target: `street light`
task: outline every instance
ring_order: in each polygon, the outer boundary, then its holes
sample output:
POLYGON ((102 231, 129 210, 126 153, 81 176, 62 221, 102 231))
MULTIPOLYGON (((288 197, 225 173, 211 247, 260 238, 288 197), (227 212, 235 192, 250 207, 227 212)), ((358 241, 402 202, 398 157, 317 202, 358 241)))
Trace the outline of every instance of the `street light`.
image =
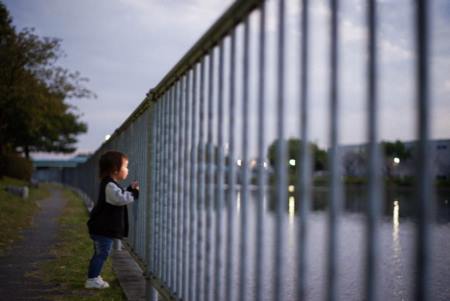
POLYGON ((400 162, 400 158, 396 157, 394 157, 393 160, 394 164, 398 165, 400 162))
POLYGON ((289 165, 294 166, 295 166, 296 162, 296 160, 294 159, 290 159, 289 161, 289 165))

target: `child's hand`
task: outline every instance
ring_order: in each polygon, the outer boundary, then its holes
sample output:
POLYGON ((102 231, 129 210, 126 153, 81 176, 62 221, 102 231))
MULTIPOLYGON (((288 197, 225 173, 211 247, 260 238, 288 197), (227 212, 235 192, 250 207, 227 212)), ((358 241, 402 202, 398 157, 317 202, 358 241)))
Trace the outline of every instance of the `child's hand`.
POLYGON ((131 185, 131 188, 138 190, 139 190, 139 185, 138 181, 132 181, 130 185, 131 185))

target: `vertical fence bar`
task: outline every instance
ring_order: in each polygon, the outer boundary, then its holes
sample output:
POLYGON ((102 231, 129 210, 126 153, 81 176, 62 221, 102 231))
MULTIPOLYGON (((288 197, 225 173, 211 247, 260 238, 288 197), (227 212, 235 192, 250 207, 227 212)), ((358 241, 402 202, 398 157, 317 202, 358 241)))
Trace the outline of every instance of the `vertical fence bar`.
POLYGON ((189 92, 191 73, 188 71, 185 76, 183 94, 184 114, 184 153, 182 163, 183 161, 183 233, 183 262, 182 271, 183 275, 182 288, 182 293, 183 299, 188 299, 189 293, 189 288, 188 283, 189 275, 188 264, 190 261, 188 250, 188 236, 191 230, 188 226, 189 198, 190 193, 189 180, 189 174, 190 168, 189 161, 189 157, 190 117, 190 101, 189 92))
POLYGON ((377 300, 378 284, 378 259, 379 247, 378 224, 382 200, 380 196, 381 187, 380 183, 380 155, 378 143, 378 101, 377 76, 377 9, 375 0, 369 0, 367 4, 368 47, 367 98, 368 104, 367 108, 368 118, 368 147, 369 169, 368 177, 369 185, 368 190, 369 194, 367 210, 366 257, 366 277, 365 281, 366 291, 365 299, 369 301, 373 301, 377 300))
POLYGON ((245 298, 247 287, 246 275, 247 273, 247 244, 248 234, 247 236, 248 228, 247 221, 248 209, 249 187, 248 161, 249 161, 248 155, 249 141, 249 17, 247 16, 244 21, 244 28, 243 43, 244 47, 243 52, 243 78, 242 101, 242 109, 243 107, 242 116, 243 124, 242 147, 242 162, 240 174, 242 191, 241 206, 242 211, 241 213, 240 246, 240 270, 239 277, 240 281, 239 300, 243 301, 245 298))
MULTIPOLYGON (((156 259, 157 275, 160 279, 162 277, 161 250, 162 228, 162 208, 161 203, 162 185, 157 185, 157 196, 156 200, 157 214, 157 241, 155 246, 156 250, 155 255, 156 253, 156 259)), ((158 142, 157 165, 157 173, 158 183, 162 183, 162 172, 161 168, 162 154, 162 103, 160 100, 158 103, 158 139, 157 144, 158 142)))
POLYGON ((161 204, 162 182, 162 172, 161 170, 162 152, 162 103, 160 100, 157 103, 157 122, 158 126, 157 133, 157 172, 156 170, 157 177, 157 181, 159 184, 156 189, 156 194, 155 203, 157 219, 156 224, 156 230, 157 232, 155 240, 156 242, 154 247, 155 249, 155 268, 157 272, 156 276, 160 278, 162 276, 161 253, 161 246, 162 226, 161 222, 162 218, 161 204))
MULTIPOLYGON (((138 170, 138 174, 137 179, 140 183, 145 183, 141 181, 144 179, 143 174, 143 166, 145 166, 145 160, 143 156, 144 152, 145 138, 146 137, 142 135, 144 132, 143 126, 145 118, 145 113, 139 117, 139 121, 138 134, 139 136, 144 137, 144 139, 139 140, 138 145, 138 160, 140 167, 138 170)), ((146 239, 144 231, 145 227, 144 228, 144 223, 146 220, 147 214, 146 205, 146 201, 143 201, 141 205, 140 203, 139 232, 138 240, 139 244, 139 253, 144 262, 146 262, 145 253, 143 247, 146 239)), ((146 190, 147 186, 143 190, 146 190)))
POLYGON ((207 160, 205 160, 207 167, 207 201, 205 202, 206 214, 206 248, 205 250, 204 293, 205 300, 210 300, 210 296, 212 275, 212 266, 211 253, 213 236, 212 238, 212 222, 214 191, 214 184, 215 186, 213 166, 214 162, 213 143, 213 121, 214 73, 214 49, 211 49, 209 53, 209 66, 208 70, 209 74, 208 85, 208 102, 207 125, 207 160))
POLYGON ((166 265, 167 275, 166 273, 167 286, 170 290, 172 287, 172 244, 172 201, 172 140, 173 135, 172 118, 172 98, 173 86, 168 89, 167 94, 167 108, 168 112, 167 121, 167 137, 166 160, 164 163, 166 170, 166 185, 167 189, 166 210, 167 210, 166 215, 167 232, 166 243, 167 248, 165 250, 166 256, 166 265))
POLYGON ((229 193, 227 201, 227 232, 226 263, 226 277, 225 300, 232 300, 233 298, 232 290, 233 270, 234 238, 234 213, 235 193, 236 189, 235 184, 236 175, 235 166, 235 123, 231 121, 235 118, 235 61, 236 45, 236 28, 233 28, 230 34, 230 56, 229 85, 229 150, 227 166, 228 178, 228 193, 229 193))
POLYGON ((183 129, 183 120, 184 116, 182 108, 183 98, 184 77, 181 77, 177 85, 177 97, 176 101, 177 123, 177 150, 176 154, 177 160, 177 169, 176 167, 177 175, 176 191, 177 199, 177 249, 176 258, 177 264, 175 273, 176 277, 176 290, 178 298, 182 298, 182 263, 183 261, 182 244, 184 238, 183 233, 182 222, 183 211, 182 204, 183 183, 182 179, 183 173, 183 149, 184 145, 182 129, 183 129))
POLYGON ((171 253, 171 221, 170 217, 171 213, 171 168, 170 164, 171 150, 172 147, 171 142, 172 131, 171 124, 171 87, 166 92, 166 97, 165 101, 166 111, 165 139, 165 159, 163 163, 165 172, 165 178, 164 182, 165 192, 164 202, 165 206, 165 214, 164 218, 165 228, 165 247, 163 251, 165 255, 165 275, 164 280, 166 285, 170 290, 171 284, 171 273, 170 269, 171 259, 170 257, 171 253))
MULTIPOLYGON (((140 258, 145 262, 145 255, 143 252, 143 245, 145 238, 143 231, 144 227, 143 228, 143 223, 146 219, 146 212, 145 207, 146 203, 144 200, 142 203, 138 201, 138 209, 140 214, 138 217, 139 231, 137 239, 138 243, 138 249, 140 258)), ((145 137, 144 139, 140 139, 137 143, 137 165, 138 171, 136 179, 141 183, 143 178, 142 174, 143 166, 145 163, 143 156, 142 157, 143 151, 143 146, 145 141, 145 137)), ((142 126, 144 118, 144 115, 141 115, 138 119, 137 124, 138 128, 137 129, 137 135, 142 136, 143 131, 142 126)), ((142 190, 145 191, 144 187, 142 190)))
MULTIPOLYGON (((136 201, 134 204, 127 205, 128 209, 129 221, 129 236, 128 241, 131 248, 135 254, 138 250, 137 243, 138 228, 137 230, 138 222, 138 209, 139 205, 136 201)), ((129 143, 130 139, 127 137, 135 135, 135 128, 137 124, 133 123, 124 131, 123 135, 125 142, 123 147, 121 151, 127 154, 131 160, 130 167, 130 172, 129 176, 135 178, 136 176, 136 145, 129 143)), ((121 250, 122 246, 122 240, 116 240, 117 245, 116 246, 117 250, 121 250)))
POLYGON ((147 257, 146 286, 146 299, 150 301, 155 300, 154 291, 151 281, 151 277, 155 275, 154 244, 156 244, 155 236, 156 222, 155 202, 156 198, 156 158, 157 132, 156 105, 152 105, 148 117, 148 122, 151 132, 147 145, 148 153, 148 163, 150 170, 146 184, 149 185, 150 189, 147 209, 149 214, 146 220, 147 233, 147 243, 146 247, 147 257))
POLYGON ((175 238, 174 225, 174 189, 173 191, 174 183, 174 139, 175 135, 174 126, 174 92, 175 84, 169 89, 169 113, 170 111, 169 120, 169 145, 168 160, 166 163, 168 169, 168 173, 169 177, 168 182, 169 195, 168 210, 169 240, 168 238, 169 245, 169 249, 165 250, 168 254, 168 280, 169 288, 173 293, 174 273, 174 242, 175 238))
POLYGON ((151 238, 151 234, 148 229, 150 228, 150 223, 149 221, 151 217, 150 199, 151 179, 151 174, 149 166, 151 151, 150 138, 152 131, 151 122, 149 122, 152 107, 148 107, 146 112, 142 115, 142 122, 141 135, 146 138, 142 142, 141 156, 142 160, 141 176, 144 181, 145 185, 145 200, 143 217, 142 224, 142 251, 144 262, 148 265, 150 261, 147 245, 150 238, 151 238))
MULTIPOLYGON (((138 218, 137 222, 138 226, 138 234, 136 239, 137 251, 138 256, 145 262, 145 258, 142 252, 142 245, 144 236, 143 235, 143 228, 142 226, 145 219, 145 202, 137 202, 138 218)), ((141 184, 142 176, 142 164, 143 160, 142 155, 142 146, 145 139, 141 139, 137 142, 136 149, 136 164, 137 171, 135 180, 139 181, 141 184)), ((132 136, 141 136, 142 132, 142 126, 143 114, 136 120, 136 133, 132 136)))
POLYGON ((221 300, 221 278, 223 269, 222 266, 221 254, 222 250, 222 232, 223 228, 222 219, 222 208, 224 208, 224 40, 222 40, 219 45, 218 94, 218 120, 217 127, 218 136, 217 169, 217 191, 216 189, 217 200, 215 214, 216 218, 215 231, 215 277, 215 281, 214 300, 221 300))
MULTIPOLYGON (((141 210, 143 206, 140 202, 137 202, 132 205, 136 213, 135 218, 134 249, 137 255, 141 257, 140 248, 140 240, 139 240, 141 232, 140 230, 141 222, 141 210)), ((140 142, 136 143, 132 143, 129 147, 133 155, 132 160, 134 161, 133 168, 134 172, 133 178, 136 179, 139 177, 139 173, 138 166, 139 158, 140 142)), ((139 118, 131 127, 131 132, 128 134, 132 137, 138 135, 139 135, 139 118)))
POLYGON ((196 288, 195 284, 196 279, 195 268, 195 235, 196 231, 195 226, 196 217, 197 189, 196 184, 197 170, 196 172, 197 164, 197 154, 197 139, 196 134, 197 128, 196 124, 197 118, 196 114, 197 108, 196 109, 197 95, 197 65, 194 65, 193 70, 192 97, 192 107, 191 111, 192 121, 191 144, 191 148, 190 152, 191 157, 190 174, 190 244, 190 260, 189 275, 190 279, 189 284, 189 300, 196 300, 196 288))
POLYGON ((157 148, 157 108, 156 104, 153 104, 151 114, 149 114, 149 122, 151 125, 151 129, 152 129, 149 141, 150 151, 150 157, 149 166, 151 173, 147 184, 151 186, 150 190, 149 199, 150 214, 149 223, 149 233, 151 234, 151 238, 148 242, 149 266, 149 272, 148 277, 153 276, 155 272, 155 251, 154 253, 156 243, 155 239, 156 231, 156 209, 155 205, 156 193, 156 170, 157 162, 156 158, 157 148))
POLYGON ((178 206, 177 185, 178 165, 177 154, 179 145, 177 139, 178 132, 177 119, 178 115, 176 102, 178 95, 178 80, 174 85, 173 106, 173 120, 172 120, 174 128, 172 140, 173 142, 173 149, 172 158, 173 162, 172 167, 173 180, 172 185, 172 191, 173 195, 172 200, 172 213, 171 217, 172 221, 172 226, 173 240, 172 244, 173 248, 172 253, 172 291, 176 296, 177 290, 177 274, 176 274, 178 262, 177 258, 178 242, 179 237, 178 234, 178 206))
POLYGON ((178 153, 180 146, 178 142, 178 137, 180 129, 178 125, 178 118, 179 116, 178 107, 179 85, 180 83, 178 79, 174 84, 174 88, 173 109, 174 113, 173 118, 173 125, 175 129, 173 137, 173 141, 174 145, 172 157, 173 157, 173 181, 172 185, 173 193, 172 217, 173 221, 172 223, 173 229, 173 241, 174 239, 173 248, 173 264, 172 268, 173 276, 172 280, 173 282, 173 292, 175 296, 178 296, 178 273, 177 275, 178 267, 178 244, 179 240, 178 229, 178 217, 179 213, 178 202, 178 167, 179 169, 178 153))
POLYGON ((139 153, 140 155, 141 168, 140 169, 140 178, 141 182, 144 178, 145 186, 143 190, 145 197, 143 197, 144 200, 141 212, 141 233, 139 241, 141 242, 141 251, 142 257, 145 263, 148 264, 148 257, 146 253, 146 244, 149 233, 145 230, 148 228, 146 225, 147 220, 151 217, 148 214, 148 198, 150 185, 147 185, 148 181, 148 174, 147 169, 143 166, 147 166, 148 160, 147 154, 149 154, 148 143, 148 137, 145 130, 150 129, 149 125, 150 124, 146 122, 149 110, 148 108, 147 110, 141 117, 141 123, 140 131, 139 135, 146 138, 141 140, 139 153))
MULTIPOLYGON (((137 170, 137 175, 135 179, 140 183, 145 183, 142 182, 143 178, 143 167, 145 163, 143 156, 144 150, 143 152, 143 148, 145 141, 145 136, 142 135, 144 131, 143 130, 143 126, 144 114, 138 118, 137 125, 137 135, 144 138, 139 140, 137 143, 137 160, 136 164, 137 170)), ((144 227, 144 222, 146 219, 146 201, 138 202, 138 220, 139 230, 137 238, 138 248, 138 253, 141 259, 145 262, 145 254, 143 251, 143 247, 145 240, 144 231, 143 233, 144 227)), ((142 191, 145 192, 146 188, 142 187, 142 191)))
POLYGON ((330 172, 331 179, 329 194, 329 203, 328 240, 328 250, 327 258, 328 262, 327 269, 327 295, 327 300, 331 301, 337 299, 338 288, 337 287, 337 280, 338 264, 337 260, 338 254, 338 216, 340 207, 339 184, 340 178, 339 174, 338 143, 338 128, 339 122, 338 117, 338 109, 339 105, 338 94, 338 0, 330 0, 331 19, 330 22, 330 39, 331 43, 330 52, 330 126, 330 172))
POLYGON ((156 276, 157 269, 156 265, 157 261, 158 235, 158 213, 159 211, 157 206, 158 190, 159 185, 155 184, 158 182, 158 170, 159 140, 159 103, 155 104, 152 116, 153 130, 154 135, 152 141, 153 154, 152 155, 152 167, 151 165, 152 173, 152 195, 151 199, 152 211, 152 230, 151 251, 151 255, 152 261, 151 268, 152 276, 156 276))
POLYGON ((417 178, 421 180, 418 184, 417 203, 417 211, 418 217, 416 241, 416 263, 417 267, 416 288, 416 300, 429 300, 430 294, 429 290, 430 284, 430 244, 431 240, 430 235, 430 230, 432 203, 431 173, 429 135, 429 113, 430 109, 429 86, 429 40, 428 8, 429 2, 425 0, 417 0, 415 4, 416 12, 416 51, 417 55, 416 70, 417 103, 418 133, 419 142, 418 151, 417 178))
POLYGON ((171 177, 170 168, 171 144, 171 89, 169 88, 166 92, 166 98, 165 102, 166 108, 165 144, 165 159, 163 163, 165 172, 165 181, 164 179, 165 193, 164 201, 165 207, 165 215, 164 219, 165 225, 165 246, 164 250, 165 258, 165 275, 164 280, 167 286, 170 290, 170 282, 171 278, 170 271, 170 267, 171 259, 170 261, 171 223, 170 215, 171 213, 171 196, 170 175, 171 177))
POLYGON ((172 290, 173 286, 173 253, 174 247, 173 243, 174 239, 173 232, 173 139, 174 135, 173 116, 173 96, 174 86, 171 86, 167 92, 168 96, 167 102, 168 110, 168 125, 167 131, 168 135, 167 140, 167 160, 164 162, 166 167, 167 173, 167 217, 167 227, 168 225, 167 234, 167 246, 168 248, 164 250, 167 254, 167 284, 169 289, 172 290))
POLYGON ((163 207, 163 246, 162 250, 163 271, 162 281, 168 286, 168 253, 167 251, 169 247, 168 241, 169 239, 169 229, 168 225, 169 221, 168 215, 169 211, 168 200, 169 189, 168 182, 168 167, 167 169, 168 156, 169 120, 168 116, 169 114, 169 95, 168 91, 166 91, 163 98, 163 106, 164 110, 163 119, 164 120, 163 125, 164 138, 163 139, 163 156, 164 160, 162 161, 163 179, 162 183, 163 187, 163 195, 162 199, 163 207))
POLYGON ((164 272, 162 280, 167 287, 169 286, 169 253, 168 251, 170 247, 169 242, 169 233, 170 229, 169 224, 170 219, 169 218, 169 167, 166 165, 169 160, 169 112, 169 91, 166 91, 164 97, 164 105, 163 103, 164 111, 164 147, 164 156, 163 154, 164 161, 162 162, 163 166, 164 173, 163 178, 163 213, 164 211, 163 220, 164 230, 163 253, 163 272, 164 272))
MULTIPOLYGON (((127 129, 124 133, 125 141, 125 145, 123 149, 123 152, 129 155, 132 161, 130 167, 131 172, 130 176, 134 178, 136 177, 136 145, 129 143, 130 139, 127 137, 135 135, 135 131, 136 123, 132 123, 127 129)), ((129 242, 131 247, 134 252, 138 251, 137 243, 138 227, 138 210, 139 203, 134 203, 127 206, 133 210, 128 211, 133 216, 129 221, 130 225, 129 226, 129 242)))
POLYGON ((309 0, 302 0, 300 23, 300 30, 301 34, 300 45, 300 68, 301 72, 300 77, 300 118, 301 140, 302 142, 299 156, 301 163, 299 170, 299 181, 296 186, 297 199, 300 204, 299 209, 298 227, 299 231, 298 247, 299 251, 298 282, 298 300, 306 300, 307 252, 307 245, 308 219, 312 196, 311 189, 312 185, 311 176, 312 171, 311 156, 309 142, 309 89, 308 85, 309 59, 309 0))
MULTIPOLYGON (((137 216, 136 203, 131 204, 127 207, 132 210, 128 210, 129 218, 129 244, 132 250, 136 253, 136 232, 137 216)), ((132 160, 130 168, 132 177, 135 177, 136 172, 135 165, 135 149, 133 146, 129 147, 129 142, 128 135, 134 135, 134 125, 132 125, 123 133, 124 141, 124 146, 121 151, 129 155, 132 160)), ((122 246, 122 242, 120 239, 116 241, 122 246)))
MULTIPOLYGON (((142 245, 145 262, 148 268, 150 264, 151 258, 149 245, 152 238, 152 230, 151 218, 152 214, 151 201, 150 199, 152 191, 152 175, 150 163, 152 159, 152 144, 151 140, 153 133, 153 129, 151 119, 152 113, 154 108, 150 103, 143 119, 143 126, 141 135, 145 136, 145 140, 143 144, 142 151, 143 164, 142 175, 145 180, 145 212, 145 216, 142 227, 143 227, 143 245, 142 245)), ((148 99, 146 96, 146 100, 148 103, 148 99)))
MULTIPOLYGON (((146 259, 142 255, 142 241, 143 243, 142 223, 145 219, 144 215, 146 212, 144 207, 145 205, 145 201, 143 202, 137 202, 138 216, 137 224, 138 226, 137 236, 136 238, 137 252, 141 259, 146 259)), ((135 167, 137 170, 136 180, 140 181, 142 177, 141 176, 142 164, 138 164, 143 162, 142 155, 142 145, 144 139, 140 139, 137 143, 136 148, 136 152, 137 154, 135 159, 136 161, 135 167)), ((136 122, 136 133, 132 136, 141 136, 142 120, 142 114, 136 122)))
POLYGON ((264 205, 266 189, 265 151, 265 111, 266 107, 265 88, 266 78, 265 74, 266 70, 265 66, 266 62, 266 13, 265 2, 263 1, 260 8, 258 47, 259 47, 258 56, 258 63, 259 67, 258 74, 258 125, 258 147, 258 184, 256 230, 256 243, 255 266, 255 300, 258 301, 262 299, 263 293, 263 276, 265 271, 263 257, 264 259, 264 245, 263 241, 265 229, 263 220, 264 216, 264 205))
POLYGON ((283 300, 283 284, 282 277, 284 273, 284 262, 283 258, 284 242, 284 229, 283 225, 285 212, 285 204, 287 200, 287 178, 286 180, 287 160, 285 134, 285 128, 284 124, 285 112, 284 82, 285 72, 284 65, 285 59, 284 55, 285 41, 285 4, 284 0, 280 0, 278 7, 278 24, 277 33, 278 37, 277 44, 277 81, 276 85, 277 93, 277 140, 276 173, 277 177, 276 182, 276 198, 277 204, 276 211, 275 237, 274 252, 275 256, 274 295, 275 300, 283 300))
POLYGON ((177 186, 178 164, 177 157, 178 147, 177 138, 179 126, 178 128, 177 123, 177 106, 176 102, 178 97, 178 82, 179 81, 175 82, 173 87, 172 104, 172 123, 173 127, 172 136, 172 143, 173 145, 171 154, 171 158, 172 164, 171 163, 172 183, 171 187, 172 195, 172 212, 171 216, 172 226, 172 233, 171 256, 172 260, 171 271, 171 288, 173 293, 176 294, 177 290, 177 269, 178 261, 176 256, 177 252, 179 235, 178 237, 178 222, 178 212, 177 203, 178 205, 177 186))
POLYGON ((162 280, 163 272, 163 258, 162 254, 163 250, 163 235, 164 237, 163 228, 163 219, 164 215, 163 206, 163 168, 162 164, 163 160, 164 131, 163 106, 163 97, 161 97, 158 103, 159 118, 158 119, 159 128, 158 153, 158 183, 159 183, 157 191, 158 191, 157 201, 158 213, 158 239, 156 247, 157 249, 157 254, 158 276, 162 280))
POLYGON ((200 70, 199 105, 199 145, 198 153, 195 155, 199 157, 199 162, 198 166, 199 170, 198 178, 199 184, 199 197, 197 203, 197 257, 196 282, 197 300, 201 301, 203 298, 202 282, 203 268, 203 220, 204 212, 203 208, 205 200, 205 149, 204 145, 205 141, 205 90, 205 57, 203 57, 200 64, 200 70))

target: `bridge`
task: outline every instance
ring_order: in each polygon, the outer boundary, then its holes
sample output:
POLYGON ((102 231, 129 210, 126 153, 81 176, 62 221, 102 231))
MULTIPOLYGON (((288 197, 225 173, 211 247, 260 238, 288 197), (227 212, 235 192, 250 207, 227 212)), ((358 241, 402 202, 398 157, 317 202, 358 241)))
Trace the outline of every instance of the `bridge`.
MULTIPOLYGON (((145 266, 148 299, 161 298, 170 300, 313 300, 312 294, 331 301, 345 298, 340 293, 340 279, 343 275, 342 244, 343 186, 338 153, 341 115, 340 72, 347 67, 340 62, 339 0, 329 0, 328 35, 329 40, 326 90, 328 94, 327 109, 328 185, 325 191, 327 207, 321 249, 316 249, 311 232, 316 224, 312 217, 313 189, 313 159, 309 144, 311 140, 311 110, 314 100, 311 95, 311 49, 310 4, 308 0, 300 0, 294 26, 289 18, 285 0, 270 1, 236 1, 150 92, 128 118, 86 163, 64 173, 64 182, 78 189, 95 201, 98 191, 97 165, 100 155, 111 148, 129 155, 129 178, 141 182, 141 199, 130 207, 131 234, 128 243, 135 255, 145 266), (322 287, 311 293, 310 281, 313 259, 316 255, 323 257, 322 287), (287 149, 287 138, 293 131, 300 140, 299 160, 291 162, 287 149), (266 162, 269 132, 276 141, 274 167, 266 162), (297 59, 292 61, 287 54, 287 45, 295 46, 297 59), (294 180, 289 177, 291 166, 298 166, 294 180), (295 123, 289 123, 286 116, 295 111, 295 123), (292 77, 287 70, 294 70, 298 76, 292 77), (298 89, 291 91, 292 81, 298 89), (293 25, 297 34, 290 35, 293 25)), ((353 298, 376 301, 382 297, 380 223, 382 217, 383 189, 381 156, 379 148, 380 128, 378 73, 379 68, 377 6, 376 0, 368 0, 366 11, 366 113, 365 123, 368 159, 366 210, 363 225, 361 287, 353 298)), ((415 40, 416 133, 418 153, 414 204, 417 214, 415 249, 411 267, 415 271, 412 282, 414 300, 430 300, 430 239, 432 183, 430 173, 429 150, 426 146, 430 133, 428 0, 416 0, 414 26, 415 40)))

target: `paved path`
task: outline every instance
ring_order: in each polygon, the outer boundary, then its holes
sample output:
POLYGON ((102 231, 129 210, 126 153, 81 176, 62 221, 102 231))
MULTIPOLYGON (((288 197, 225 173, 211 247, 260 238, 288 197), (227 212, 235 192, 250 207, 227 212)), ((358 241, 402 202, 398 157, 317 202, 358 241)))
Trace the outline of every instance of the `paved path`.
MULTIPOLYGON (((49 253, 50 248, 57 242, 58 225, 58 218, 61 214, 66 204, 67 200, 62 197, 61 191, 56 188, 50 188, 51 196, 47 199, 43 200, 39 202, 41 208, 33 218, 32 226, 28 229, 24 230, 22 234, 24 238, 15 243, 9 251, 4 256, 0 256, 0 300, 6 300, 10 301, 21 300, 33 301, 40 300, 48 300, 49 293, 57 289, 56 285, 51 285, 31 276, 27 275, 37 270, 37 264, 44 260, 48 260, 53 258, 49 253)), ((128 300, 133 301, 145 300, 145 282, 142 271, 127 250, 123 249, 122 251, 115 251, 112 257, 114 270, 128 300)))
POLYGON ((41 209, 36 214, 33 219, 32 226, 28 229, 23 231, 23 239, 15 243, 5 256, 0 257, 0 300, 48 300, 45 296, 55 287, 45 283, 35 278, 27 276, 27 274, 36 270, 36 264, 43 260, 47 260, 52 258, 49 254, 50 247, 56 243, 58 226, 57 218, 59 217, 67 201, 62 198, 59 190, 52 188, 50 197, 40 202, 41 209))

